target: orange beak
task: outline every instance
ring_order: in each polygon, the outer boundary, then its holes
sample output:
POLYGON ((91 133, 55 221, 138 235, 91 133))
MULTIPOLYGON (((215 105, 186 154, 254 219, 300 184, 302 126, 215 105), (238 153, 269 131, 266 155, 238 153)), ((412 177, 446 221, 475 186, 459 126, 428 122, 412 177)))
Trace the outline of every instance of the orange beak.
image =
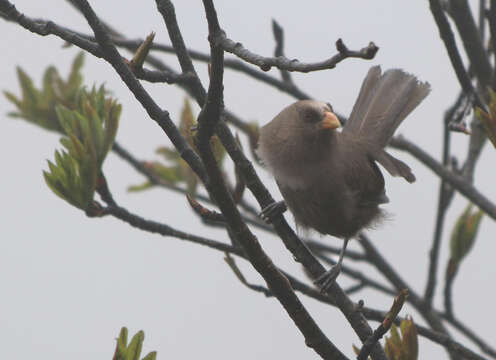
POLYGON ((334 113, 329 111, 325 111, 324 113, 324 117, 319 124, 319 128, 322 130, 333 130, 338 128, 341 127, 341 123, 337 117, 334 113))

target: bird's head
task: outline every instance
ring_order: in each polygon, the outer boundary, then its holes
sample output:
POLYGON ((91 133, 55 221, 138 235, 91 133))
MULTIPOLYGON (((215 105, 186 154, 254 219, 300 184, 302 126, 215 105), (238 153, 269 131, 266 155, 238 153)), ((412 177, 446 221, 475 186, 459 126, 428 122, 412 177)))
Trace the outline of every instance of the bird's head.
POLYGON ((293 120, 297 124, 287 124, 300 128, 300 136, 315 138, 324 137, 333 131, 341 127, 341 123, 333 111, 332 107, 329 103, 325 103, 312 100, 303 100, 291 105, 297 114, 293 120))
POLYGON ((302 162, 317 160, 328 153, 325 146, 331 142, 341 124, 330 105, 325 103, 312 100, 303 100, 293 103, 284 109, 269 123, 262 128, 260 134, 258 154, 266 164, 274 166, 279 162, 285 163, 302 162))

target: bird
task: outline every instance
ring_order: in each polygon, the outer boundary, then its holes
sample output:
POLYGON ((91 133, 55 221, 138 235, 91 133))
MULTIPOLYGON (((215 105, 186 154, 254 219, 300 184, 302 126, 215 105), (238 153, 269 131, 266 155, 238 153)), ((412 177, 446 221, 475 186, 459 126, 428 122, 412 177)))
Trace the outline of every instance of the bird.
POLYGON ((343 259, 349 240, 362 230, 378 225, 385 214, 380 205, 390 202, 385 190, 385 181, 378 163, 393 177, 402 177, 411 184, 416 178, 408 165, 388 153, 385 149, 399 125, 423 100, 431 90, 430 84, 401 69, 392 69, 382 72, 381 66, 372 66, 365 77, 350 116, 343 126, 329 103, 312 100, 300 100, 286 107, 266 125, 260 128, 256 154, 275 179, 285 201, 273 203, 262 210, 262 216, 268 221, 288 208, 292 213, 298 227, 315 230, 344 240, 337 263, 313 282, 325 292, 335 281, 341 270, 343 259))

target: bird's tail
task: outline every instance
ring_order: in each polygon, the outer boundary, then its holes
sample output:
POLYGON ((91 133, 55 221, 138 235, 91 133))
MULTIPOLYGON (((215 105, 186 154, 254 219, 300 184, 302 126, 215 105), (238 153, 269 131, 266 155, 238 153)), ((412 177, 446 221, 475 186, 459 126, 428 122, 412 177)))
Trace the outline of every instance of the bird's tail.
POLYGON ((349 132, 381 148, 385 147, 400 124, 406 117, 430 93, 430 85, 426 82, 420 82, 415 76, 398 69, 387 70, 382 75, 380 66, 374 66, 369 71, 363 82, 359 95, 351 114, 343 129, 344 132, 349 132))

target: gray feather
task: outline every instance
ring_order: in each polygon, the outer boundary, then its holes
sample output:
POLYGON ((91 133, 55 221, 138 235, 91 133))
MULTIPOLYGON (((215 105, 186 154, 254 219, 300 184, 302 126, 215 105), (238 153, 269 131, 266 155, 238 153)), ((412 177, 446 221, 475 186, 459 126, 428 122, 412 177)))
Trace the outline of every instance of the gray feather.
POLYGON ((343 131, 354 135, 380 148, 385 147, 404 118, 430 93, 430 85, 419 81, 416 77, 399 69, 391 69, 381 74, 380 66, 375 66, 370 69, 362 85, 359 96, 349 118, 344 127, 343 131))
POLYGON ((382 149, 381 151, 373 154, 373 159, 380 164, 393 176, 400 176, 404 178, 411 183, 415 181, 416 179, 409 166, 400 160, 394 157, 382 149))

